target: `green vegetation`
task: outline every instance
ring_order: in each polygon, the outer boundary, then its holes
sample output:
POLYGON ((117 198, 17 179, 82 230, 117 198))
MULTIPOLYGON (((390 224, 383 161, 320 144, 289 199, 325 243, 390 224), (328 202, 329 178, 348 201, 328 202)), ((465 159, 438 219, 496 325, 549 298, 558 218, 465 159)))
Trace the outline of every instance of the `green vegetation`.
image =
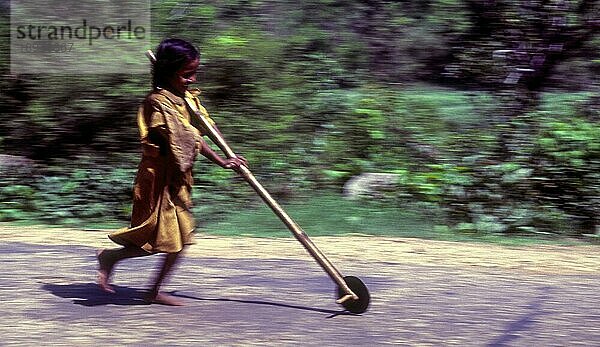
MULTIPOLYGON (((508 235, 500 232, 478 231, 469 226, 461 224, 454 228, 444 225, 444 212, 434 204, 424 203, 416 203, 399 207, 373 200, 367 201, 358 201, 346 200, 333 193, 322 194, 312 197, 304 197, 283 206, 289 214, 309 236, 373 236, 419 238, 448 241, 484 242, 508 245, 546 244, 561 244, 566 245, 581 244, 583 240, 576 238, 568 238, 555 234, 533 234, 528 233, 508 235)), ((236 209, 234 213, 228 213, 219 221, 200 222, 199 232, 211 235, 263 237, 294 237, 266 205, 259 204, 236 209)), ((597 241, 594 237, 584 241, 597 241)))
MULTIPOLYGON (((283 206, 289 214, 310 236, 329 235, 342 235, 353 234, 386 236, 435 237, 434 229, 436 220, 441 221, 441 212, 434 206, 430 206, 429 213, 422 213, 427 210, 414 206, 402 209, 376 201, 353 201, 344 199, 331 193, 326 195, 322 193, 313 197, 303 197, 283 206)), ((266 205, 259 204, 245 208, 237 208, 235 213, 230 213, 221 221, 207 224, 199 229, 208 233, 223 235, 248 235, 262 237, 286 237, 292 235, 284 225, 266 205)))
MULTIPOLYGON (((188 38, 201 48, 203 68, 200 74, 202 100, 234 149, 249 159, 255 174, 311 235, 350 233, 396 235, 449 239, 466 237, 483 240, 520 236, 555 238, 597 234, 600 227, 600 121, 598 27, 593 15, 600 12, 597 2, 581 0, 561 5, 552 2, 416 1, 392 2, 384 1, 350 2, 319 0, 299 2, 232 1, 152 2, 154 44, 168 36, 188 38), (350 178, 369 172, 397 174, 394 184, 358 202, 345 200, 340 192, 350 178)), ((8 49, 0 49, 0 154, 11 156, 0 160, 0 221, 86 226, 126 225, 130 213, 131 189, 139 156, 134 112, 150 86, 149 75, 10 76, 8 49)), ((248 187, 233 175, 201 160, 196 165, 195 215, 208 233, 279 235, 288 234, 248 187)), ((0 6, 0 47, 8 47, 8 9, 0 6)))

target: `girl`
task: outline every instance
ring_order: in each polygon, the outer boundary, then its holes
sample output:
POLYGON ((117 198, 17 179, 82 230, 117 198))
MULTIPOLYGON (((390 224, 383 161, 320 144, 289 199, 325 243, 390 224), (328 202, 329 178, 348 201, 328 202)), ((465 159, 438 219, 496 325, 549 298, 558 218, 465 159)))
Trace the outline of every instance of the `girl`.
POLYGON ((138 112, 138 124, 142 147, 142 156, 134 186, 133 208, 130 228, 122 229, 109 235, 109 239, 124 247, 98 250, 97 257, 99 262, 98 283, 101 289, 107 292, 115 293, 109 282, 111 273, 116 263, 124 259, 159 253, 166 253, 160 270, 146 298, 147 302, 181 306, 181 301, 159 290, 162 283, 178 259, 185 246, 193 243, 194 220, 190 210, 191 205, 192 169, 195 157, 199 153, 223 168, 237 170, 242 165, 248 166, 244 157, 225 159, 214 152, 201 137, 203 133, 193 113, 200 114, 214 126, 214 122, 209 116, 197 97, 200 91, 187 89, 191 83, 195 83, 200 54, 192 44, 180 39, 165 39, 156 49, 156 60, 153 66, 153 90, 145 99, 138 112))

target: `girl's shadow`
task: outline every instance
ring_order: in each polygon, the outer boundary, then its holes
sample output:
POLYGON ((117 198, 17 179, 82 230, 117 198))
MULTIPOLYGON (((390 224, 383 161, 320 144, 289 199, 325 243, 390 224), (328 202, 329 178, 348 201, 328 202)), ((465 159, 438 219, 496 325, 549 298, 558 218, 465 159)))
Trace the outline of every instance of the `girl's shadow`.
POLYGON ((113 285, 116 293, 107 293, 99 289, 96 283, 78 283, 62 285, 45 283, 41 288, 48 291, 54 295, 63 298, 73 299, 73 303, 84 306, 117 305, 149 305, 143 299, 146 294, 146 290, 121 286, 113 285))
MULTIPOLYGON (((73 299, 74 304, 86 306, 117 305, 123 305, 127 306, 136 305, 149 305, 143 298, 147 294, 147 290, 114 285, 115 293, 108 293, 101 291, 95 283, 78 283, 61 285, 57 284, 50 284, 46 283, 41 288, 61 298, 73 299)), ((174 291, 169 294, 176 296, 189 299, 203 301, 244 303, 255 305, 264 305, 290 309, 305 310, 329 314, 328 318, 332 318, 341 315, 356 315, 344 310, 332 310, 309 307, 297 305, 292 305, 274 302, 254 300, 245 300, 221 298, 202 298, 178 293, 174 291)))

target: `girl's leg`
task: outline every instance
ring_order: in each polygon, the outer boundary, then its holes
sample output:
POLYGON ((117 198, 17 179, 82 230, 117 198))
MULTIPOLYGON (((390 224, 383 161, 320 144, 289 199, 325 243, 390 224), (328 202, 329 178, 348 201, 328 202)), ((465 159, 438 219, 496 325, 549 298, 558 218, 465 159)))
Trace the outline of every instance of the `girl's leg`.
POLYGON ((145 256, 151 254, 138 247, 122 247, 124 248, 110 249, 104 249, 98 250, 96 254, 99 262, 98 279, 98 284, 101 289, 106 292, 112 293, 116 292, 109 284, 110 277, 112 270, 116 263, 124 259, 129 258, 145 256))
POLYGON ((148 302, 174 306, 180 306, 184 305, 184 303, 172 296, 165 293, 160 292, 160 287, 165 279, 169 274, 173 267, 177 262, 180 256, 181 251, 176 253, 169 253, 165 255, 163 264, 156 278, 155 282, 146 299, 148 302))

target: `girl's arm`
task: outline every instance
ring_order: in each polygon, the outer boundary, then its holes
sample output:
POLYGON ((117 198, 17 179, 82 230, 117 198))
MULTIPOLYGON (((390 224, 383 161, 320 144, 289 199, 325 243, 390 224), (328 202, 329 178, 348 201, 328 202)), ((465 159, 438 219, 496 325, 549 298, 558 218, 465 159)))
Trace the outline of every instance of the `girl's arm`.
MULTIPOLYGON (((246 158, 238 154, 236 154, 236 156, 240 161, 241 159, 242 165, 243 165, 249 168, 249 164, 246 158)), ((225 138, 224 137, 220 130, 215 123, 212 126, 215 130, 221 137, 221 138, 225 138)))
POLYGON ((201 154, 210 160, 214 163, 224 168, 228 169, 237 170, 240 166, 245 165, 245 160, 238 158, 230 158, 226 159, 217 154, 206 142, 207 141, 201 140, 200 154, 201 154))

